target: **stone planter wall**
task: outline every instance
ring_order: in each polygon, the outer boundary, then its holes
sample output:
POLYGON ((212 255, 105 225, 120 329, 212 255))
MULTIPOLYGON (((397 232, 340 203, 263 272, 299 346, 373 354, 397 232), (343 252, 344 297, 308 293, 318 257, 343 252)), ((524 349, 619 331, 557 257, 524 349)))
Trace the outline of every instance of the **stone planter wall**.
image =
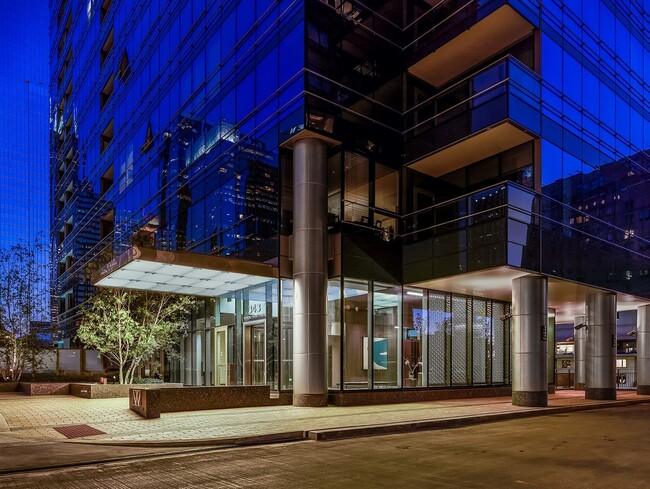
POLYGON ((70 385, 70 394, 79 397, 90 399, 125 398, 129 397, 129 392, 130 388, 168 388, 172 387, 177 388, 182 387, 182 384, 176 383, 154 384, 102 384, 80 383, 74 383, 70 385))
POLYGON ((420 388, 414 389, 402 390, 350 391, 344 392, 330 393, 328 399, 329 403, 339 406, 351 406, 398 403, 431 401, 457 399, 509 396, 511 395, 511 386, 493 386, 491 387, 455 388, 453 389, 424 389, 420 388))
POLYGON ((0 392, 14 392, 18 390, 19 383, 17 382, 0 382, 0 392))
POLYGON ((66 395, 70 394, 70 383, 43 383, 19 382, 18 390, 26 395, 32 396, 55 395, 66 395))
POLYGON ((147 418, 156 418, 165 412, 174 412, 262 406, 290 405, 292 401, 291 394, 281 394, 275 397, 271 397, 270 386, 230 386, 208 387, 175 387, 161 388, 149 385, 130 386, 129 408, 147 418))

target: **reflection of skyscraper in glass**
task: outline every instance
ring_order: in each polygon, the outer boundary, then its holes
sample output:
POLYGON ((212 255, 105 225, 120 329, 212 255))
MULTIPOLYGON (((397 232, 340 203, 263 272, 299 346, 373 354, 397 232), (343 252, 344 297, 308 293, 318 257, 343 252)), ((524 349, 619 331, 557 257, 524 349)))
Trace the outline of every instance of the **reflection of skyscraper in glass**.
MULTIPOLYGON (((4 2, 0 19, 0 48, 3 54, 0 66, 0 173, 0 247, 8 247, 17 242, 33 243, 34 239, 40 239, 47 247, 49 231, 49 182, 48 119, 48 3, 42 0, 32 2, 4 2)), ((50 263, 47 249, 38 254, 38 261, 45 267, 50 263)))

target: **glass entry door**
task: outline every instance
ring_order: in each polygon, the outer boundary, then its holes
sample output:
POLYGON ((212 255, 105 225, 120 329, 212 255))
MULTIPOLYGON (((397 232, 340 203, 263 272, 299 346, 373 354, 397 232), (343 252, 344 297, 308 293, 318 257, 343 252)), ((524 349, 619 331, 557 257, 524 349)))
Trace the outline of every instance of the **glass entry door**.
POLYGON ((244 323, 245 334, 244 335, 244 385, 266 385, 266 339, 265 334, 266 324, 265 320, 260 320, 244 323))
POLYGON ((227 338, 227 327, 219 327, 214 330, 215 345, 214 346, 216 365, 215 369, 216 373, 215 385, 229 385, 228 378, 228 361, 227 338))

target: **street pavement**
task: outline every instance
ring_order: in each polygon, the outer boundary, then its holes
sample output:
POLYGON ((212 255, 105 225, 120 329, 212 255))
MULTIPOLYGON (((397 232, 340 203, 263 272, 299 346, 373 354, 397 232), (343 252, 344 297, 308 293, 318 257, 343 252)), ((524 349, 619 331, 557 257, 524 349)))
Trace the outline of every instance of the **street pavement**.
POLYGON ((302 408, 286 406, 230 409, 161 414, 161 418, 146 420, 128 409, 128 399, 84 399, 71 396, 47 396, 33 397, 12 393, 0 394, 0 469, 0 473, 44 467, 52 467, 120 458, 156 455, 202 447, 228 446, 310 439, 321 440, 455 427, 523 417, 558 414, 582 410, 650 402, 650 396, 637 396, 634 391, 618 391, 618 401, 586 401, 583 392, 560 391, 549 396, 549 408, 528 408, 512 406, 510 397, 506 397, 350 407, 302 408), (86 425, 104 433, 69 440, 55 429, 73 425, 86 425))
POLYGON ((409 488, 562 488, 583 489, 621 487, 628 489, 647 488, 650 477, 650 466, 647 462, 647 447, 650 443, 650 403, 606 409, 555 414, 526 419, 516 419, 450 430, 428 431, 320 442, 310 441, 238 448, 206 449, 198 453, 154 456, 150 458, 0 475, 0 485, 3 489, 100 488, 249 488, 291 487, 300 488, 409 488))

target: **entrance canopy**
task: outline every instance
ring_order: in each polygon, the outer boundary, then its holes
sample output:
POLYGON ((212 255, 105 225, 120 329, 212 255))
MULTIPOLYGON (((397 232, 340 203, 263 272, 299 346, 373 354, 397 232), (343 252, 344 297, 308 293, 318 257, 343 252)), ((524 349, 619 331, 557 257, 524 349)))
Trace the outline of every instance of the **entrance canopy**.
POLYGON ((101 287, 109 287, 156 291, 208 297, 219 296, 277 279, 279 275, 278 270, 271 265, 238 259, 219 257, 195 253, 162 251, 136 247, 132 247, 111 261, 99 270, 93 278, 94 285, 101 287))

